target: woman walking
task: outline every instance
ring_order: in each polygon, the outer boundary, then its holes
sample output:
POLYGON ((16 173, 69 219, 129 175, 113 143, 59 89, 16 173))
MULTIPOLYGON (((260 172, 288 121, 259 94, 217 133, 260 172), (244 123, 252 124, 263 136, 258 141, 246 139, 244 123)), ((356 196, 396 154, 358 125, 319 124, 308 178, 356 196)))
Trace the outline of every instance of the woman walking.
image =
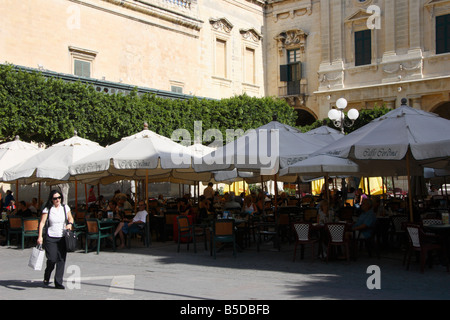
POLYGON ((64 229, 71 229, 74 221, 70 209, 68 205, 63 204, 64 200, 62 194, 56 190, 52 190, 45 207, 42 212, 41 221, 39 227, 39 234, 37 242, 39 244, 44 244, 44 248, 46 252, 47 263, 44 275, 44 284, 48 286, 50 278, 52 272, 56 266, 55 278, 54 279, 56 289, 64 289, 63 282, 63 278, 65 267, 65 262, 67 253, 65 239, 63 236, 64 229), (44 225, 46 228, 46 233, 44 236, 44 225))

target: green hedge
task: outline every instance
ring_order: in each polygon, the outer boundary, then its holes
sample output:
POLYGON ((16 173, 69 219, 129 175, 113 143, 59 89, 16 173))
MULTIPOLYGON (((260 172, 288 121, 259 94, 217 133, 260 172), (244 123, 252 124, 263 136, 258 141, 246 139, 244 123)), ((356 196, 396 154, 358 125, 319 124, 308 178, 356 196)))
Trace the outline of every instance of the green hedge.
POLYGON ((161 98, 153 94, 138 95, 137 89, 126 95, 122 94, 110 95, 96 91, 94 87, 80 82, 69 82, 55 78, 47 77, 36 71, 29 72, 15 68, 11 65, 0 65, 0 139, 4 141, 11 140, 18 134, 23 141, 42 142, 49 145, 71 137, 76 129, 79 136, 95 141, 104 146, 116 142, 123 137, 142 131, 144 122, 149 123, 149 129, 169 138, 175 129, 187 129, 194 136, 194 121, 202 121, 203 132, 211 128, 220 130, 224 136, 226 129, 241 129, 246 130, 258 127, 272 121, 274 114, 280 122, 293 126, 297 116, 293 109, 283 100, 271 97, 263 98, 254 98, 244 95, 222 100, 213 100, 194 98, 184 100, 161 98))

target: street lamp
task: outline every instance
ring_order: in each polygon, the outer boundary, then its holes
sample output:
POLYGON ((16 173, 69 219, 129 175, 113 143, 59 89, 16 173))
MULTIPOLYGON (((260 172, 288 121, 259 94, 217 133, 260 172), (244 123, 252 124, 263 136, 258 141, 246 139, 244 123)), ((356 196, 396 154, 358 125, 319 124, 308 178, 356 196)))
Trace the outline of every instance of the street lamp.
POLYGON ((344 134, 344 127, 351 127, 354 123, 354 122, 359 116, 358 110, 354 109, 349 110, 348 115, 347 113, 348 121, 345 116, 344 110, 347 106, 347 101, 344 97, 337 100, 336 105, 337 109, 331 109, 328 114, 328 118, 333 121, 333 123, 336 127, 340 128, 342 133, 344 134))

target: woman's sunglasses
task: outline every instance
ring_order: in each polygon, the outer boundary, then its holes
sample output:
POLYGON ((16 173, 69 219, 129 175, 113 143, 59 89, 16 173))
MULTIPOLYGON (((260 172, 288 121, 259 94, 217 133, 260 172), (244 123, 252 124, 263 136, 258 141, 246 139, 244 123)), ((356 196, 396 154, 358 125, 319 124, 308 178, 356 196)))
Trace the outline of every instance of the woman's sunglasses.
POLYGON ((55 201, 62 198, 61 196, 57 197, 53 197, 52 200, 55 201))

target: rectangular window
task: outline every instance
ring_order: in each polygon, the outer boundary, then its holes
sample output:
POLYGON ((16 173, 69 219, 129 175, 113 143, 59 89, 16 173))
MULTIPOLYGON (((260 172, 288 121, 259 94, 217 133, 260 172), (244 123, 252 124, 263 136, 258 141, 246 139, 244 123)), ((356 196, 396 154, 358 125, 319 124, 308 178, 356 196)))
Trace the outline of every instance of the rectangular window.
POLYGON ((255 83, 255 50, 250 48, 246 48, 245 51, 245 78, 244 82, 246 83, 253 84, 255 83))
POLYGON ((183 88, 181 87, 172 85, 171 88, 171 92, 182 94, 183 92, 183 88))
POLYGON ((215 68, 215 75, 219 77, 226 78, 227 75, 226 70, 226 41, 218 39, 216 39, 216 47, 215 68))
POLYGON ((450 53, 450 14, 445 15, 436 17, 436 54, 450 53))
POLYGON ((74 75, 84 77, 90 78, 91 74, 91 64, 90 62, 76 59, 74 59, 74 75))
POLYGON ((293 50, 287 50, 288 63, 292 63, 299 62, 300 60, 300 49, 295 49, 293 50))
POLYGON ((371 64, 372 57, 371 34, 371 30, 365 30, 361 31, 355 32, 355 66, 367 65, 371 64))

